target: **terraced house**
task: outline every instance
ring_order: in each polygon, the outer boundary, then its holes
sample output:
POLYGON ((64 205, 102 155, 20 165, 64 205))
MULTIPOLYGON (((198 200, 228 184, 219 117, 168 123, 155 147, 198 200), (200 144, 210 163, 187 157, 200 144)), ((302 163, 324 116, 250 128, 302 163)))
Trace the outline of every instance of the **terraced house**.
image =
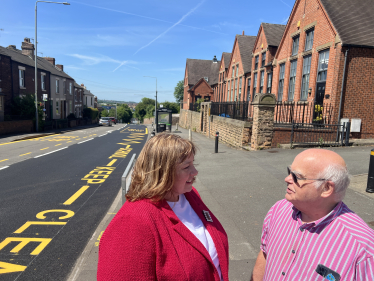
POLYGON ((231 58, 231 53, 223 52, 221 58, 219 71, 218 86, 218 91, 214 98, 214 101, 219 102, 223 102, 226 90, 226 85, 228 70, 229 65, 231 58))
POLYGON ((279 102, 312 106, 313 110, 313 121, 326 122, 339 122, 342 117, 355 123, 352 133, 354 137, 363 138, 374 138, 374 82, 373 78, 374 72, 374 0, 297 0, 294 5, 273 62, 274 71, 272 87, 272 93, 275 93, 279 102))

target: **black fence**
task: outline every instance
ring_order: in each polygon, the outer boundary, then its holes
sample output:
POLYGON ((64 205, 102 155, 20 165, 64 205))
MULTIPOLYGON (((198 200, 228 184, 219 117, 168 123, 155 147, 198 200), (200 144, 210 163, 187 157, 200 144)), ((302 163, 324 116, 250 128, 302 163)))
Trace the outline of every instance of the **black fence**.
POLYGON ((331 146, 349 146, 350 122, 345 123, 341 125, 337 124, 319 124, 313 123, 309 124, 303 123, 298 123, 292 122, 291 139, 291 145, 295 144, 308 145, 331 146))
POLYGON ((36 117, 35 116, 35 115, 31 117, 31 116, 14 115, 5 115, 4 117, 4 121, 14 121, 27 120, 31 120, 36 117))
POLYGON ((280 124, 292 124, 292 122, 309 124, 313 123, 320 124, 332 124, 336 122, 334 119, 334 109, 332 105, 328 104, 321 105, 313 103, 299 103, 281 102, 276 104, 275 111, 274 122, 280 124))
POLYGON ((250 121, 253 113, 252 106, 249 102, 244 102, 240 101, 242 102, 212 102, 211 105, 211 114, 223 117, 229 118, 246 121, 250 121))
POLYGON ((201 104, 202 103, 190 103, 189 106, 189 110, 191 111, 200 112, 201 104))

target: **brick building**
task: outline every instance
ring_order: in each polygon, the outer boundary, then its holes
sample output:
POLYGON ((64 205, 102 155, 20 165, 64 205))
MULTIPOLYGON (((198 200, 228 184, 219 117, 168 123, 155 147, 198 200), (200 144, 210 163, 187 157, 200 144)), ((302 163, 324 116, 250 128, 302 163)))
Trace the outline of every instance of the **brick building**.
MULTIPOLYGON (((30 43, 30 39, 26 37, 23 43, 22 41, 22 50, 17 49, 15 45, 11 45, 6 48, 0 46, 0 63, 1 67, 0 76, 1 83, 0 81, 1 94, 3 103, 3 116, 12 115, 11 105, 13 97, 20 97, 35 93, 35 81, 34 45, 30 43)), ((49 84, 50 74, 47 69, 40 64, 38 59, 38 101, 42 102, 43 93, 50 96, 50 82, 49 84)), ((47 114, 45 119, 49 121, 51 117, 47 114)), ((47 113, 49 108, 49 104, 46 104, 47 113)), ((0 117, 0 121, 5 120, 0 117)))
POLYGON ((185 74, 184 81, 184 91, 183 108, 188 110, 189 104, 195 102, 201 98, 205 101, 209 101, 213 100, 214 91, 218 92, 218 81, 220 62, 216 59, 215 55, 213 60, 187 59, 186 64, 185 74))
POLYGON ((218 88, 217 95, 214 96, 214 101, 217 102, 224 102, 224 95, 226 91, 226 80, 229 67, 229 65, 231 58, 231 53, 223 52, 222 55, 220 63, 219 73, 218 84, 218 88))
POLYGON ((374 16, 374 0, 296 0, 273 62, 274 69, 273 73, 272 93, 276 94, 278 101, 293 103, 306 103, 324 106, 330 105, 334 110, 333 115, 336 122, 342 118, 361 118, 362 124, 359 132, 353 133, 354 137, 369 138, 374 138, 374 79, 374 16))
POLYGON ((75 106, 74 113, 77 119, 78 118, 82 118, 83 116, 83 105, 84 85, 80 85, 75 82, 74 83, 74 102, 75 106))
POLYGON ((223 101, 229 102, 236 101, 243 101, 247 95, 248 79, 251 75, 252 59, 252 50, 255 43, 256 37, 244 35, 244 30, 242 35, 236 35, 228 67, 226 79, 226 88, 223 95, 223 101))
POLYGON ((248 77, 247 85, 249 86, 250 90, 249 92, 247 88, 246 94, 250 93, 250 96, 246 95, 246 100, 252 100, 255 93, 272 93, 273 60, 284 32, 286 25, 273 24, 267 23, 261 23, 252 52, 252 73, 251 77, 248 77))

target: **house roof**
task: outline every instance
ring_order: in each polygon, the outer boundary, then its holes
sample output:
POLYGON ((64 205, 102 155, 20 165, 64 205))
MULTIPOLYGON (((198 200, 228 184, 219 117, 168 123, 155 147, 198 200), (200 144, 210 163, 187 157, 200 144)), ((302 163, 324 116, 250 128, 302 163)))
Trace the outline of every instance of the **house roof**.
POLYGON ((286 25, 275 24, 265 23, 261 23, 267 42, 268 45, 278 47, 282 38, 284 32, 286 27, 286 25))
MULTIPOLYGON (((34 59, 34 58, 27 55, 22 54, 22 51, 18 49, 14 49, 10 47, 5 48, 0 46, 0 52, 1 54, 9 56, 14 61, 33 67, 35 66, 34 59)), ((38 69, 41 69, 49 72, 52 74, 62 77, 73 79, 73 78, 53 65, 42 57, 37 56, 37 65, 38 69)))
POLYGON ((227 69, 229 65, 229 63, 231 59, 231 53, 223 52, 223 57, 225 64, 225 69, 227 69))
POLYGON ((217 63, 213 63, 213 60, 188 59, 187 60, 186 64, 188 71, 188 83, 189 85, 193 85, 197 83, 201 78, 208 77, 208 83, 209 85, 213 85, 218 83, 219 69, 220 65, 220 61, 217 61, 217 63))
POLYGON ((374 0, 320 0, 343 44, 344 45, 350 45, 374 47, 374 0))
POLYGON ((252 59, 252 51, 256 40, 256 36, 238 35, 236 35, 236 39, 238 40, 239 49, 242 62, 244 71, 244 73, 247 73, 251 71, 252 59))
POLYGON ((84 87, 83 87, 74 81, 74 87, 82 89, 84 89, 84 87))

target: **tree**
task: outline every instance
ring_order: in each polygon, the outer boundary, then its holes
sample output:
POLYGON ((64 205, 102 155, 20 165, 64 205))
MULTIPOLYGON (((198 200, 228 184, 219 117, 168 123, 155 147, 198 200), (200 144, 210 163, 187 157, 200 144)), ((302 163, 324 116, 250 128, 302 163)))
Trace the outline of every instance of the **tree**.
POLYGON ((181 80, 177 83, 177 87, 176 85, 174 92, 174 96, 176 100, 177 103, 179 103, 183 101, 184 93, 184 82, 185 81, 181 80))
POLYGON ((120 120, 122 119, 122 122, 125 123, 129 123, 131 121, 132 115, 133 117, 132 111, 127 104, 121 104, 121 105, 117 107, 117 119, 120 120))
POLYGON ((176 102, 170 102, 164 101, 166 102, 162 102, 163 108, 166 108, 172 110, 172 113, 179 113, 180 108, 180 104, 179 104, 176 102))
POLYGON ((154 108, 155 104, 155 100, 153 99, 146 98, 142 98, 141 102, 139 102, 135 108, 135 114, 134 114, 136 118, 143 122, 144 118, 154 117, 153 116, 154 108))
POLYGON ((109 111, 109 113, 107 109, 103 109, 102 114, 101 113, 102 117, 114 117, 116 116, 115 111, 115 109, 111 108, 109 111))

